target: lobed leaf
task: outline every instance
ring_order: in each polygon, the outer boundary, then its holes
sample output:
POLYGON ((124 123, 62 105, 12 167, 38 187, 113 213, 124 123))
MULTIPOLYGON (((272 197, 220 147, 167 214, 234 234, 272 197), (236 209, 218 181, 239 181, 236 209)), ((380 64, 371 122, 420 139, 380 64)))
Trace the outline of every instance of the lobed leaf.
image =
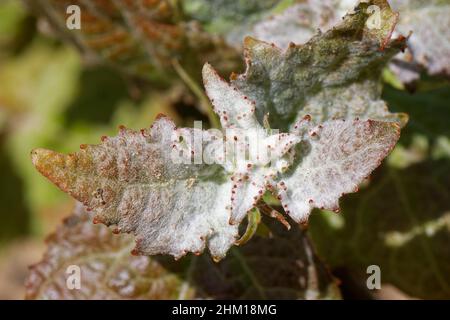
MULTIPOLYGON (((38 148, 32 152, 32 161, 36 168, 60 188, 96 212, 96 222, 118 225, 118 232, 132 232, 137 236, 136 253, 149 255, 161 253, 170 254, 178 258, 189 252, 201 253, 207 244, 215 259, 223 258, 238 236, 238 226, 248 211, 255 207, 267 189, 278 194, 286 209, 286 213, 298 221, 304 221, 312 208, 318 205, 323 207, 336 206, 341 194, 352 191, 379 163, 389 152, 396 143, 399 133, 398 125, 388 122, 331 120, 318 127, 302 122, 293 133, 272 135, 262 132, 262 147, 271 151, 274 158, 268 163, 247 159, 236 162, 206 165, 187 164, 174 162, 172 150, 183 151, 190 161, 197 150, 190 140, 189 132, 196 134, 195 129, 175 129, 173 123, 165 118, 159 118, 150 130, 133 131, 122 128, 117 137, 103 137, 100 146, 81 145, 81 152, 65 155, 38 148), (296 163, 291 164, 285 155, 295 155, 295 146, 302 140, 296 163)), ((244 106, 246 99, 234 88, 218 77, 210 67, 205 67, 208 94, 221 101, 226 97, 234 97, 236 103, 230 102, 227 114, 234 119, 233 106, 244 106)), ((236 135, 232 140, 245 152, 249 144, 236 135)))
POLYGON ((61 189, 96 212, 95 220, 109 225, 116 223, 120 232, 133 232, 137 235, 136 253, 150 255, 162 253, 180 257, 189 252, 200 253, 208 243, 212 255, 218 258, 223 257, 238 235, 237 226, 229 225, 229 215, 226 207, 230 196, 230 183, 225 181, 215 166, 175 164, 171 157, 175 125, 167 118, 160 118, 151 129, 137 132, 122 128, 116 137, 103 137, 102 144, 94 146, 82 145, 81 152, 65 155, 42 149, 32 151, 32 159, 35 167, 61 189))
MULTIPOLYGON (((255 208, 267 190, 277 195, 288 215, 298 222, 305 222, 312 208, 317 207, 338 210, 338 199, 345 193, 352 192, 375 169, 394 146, 399 137, 399 125, 394 121, 359 120, 358 117, 400 121, 400 117, 389 113, 384 103, 378 96, 380 88, 375 70, 379 70, 388 57, 404 44, 402 39, 389 41, 395 19, 380 30, 372 31, 366 28, 367 14, 363 3, 356 12, 347 16, 341 24, 329 32, 315 37, 304 46, 292 46, 284 55, 279 49, 260 41, 247 39, 247 72, 229 83, 223 80, 208 63, 203 67, 205 89, 226 133, 184 128, 177 129, 171 121, 165 118, 158 119, 150 130, 133 131, 122 128, 116 137, 103 137, 100 146, 82 145, 80 152, 67 155, 41 149, 32 151, 32 160, 37 169, 59 187, 96 212, 96 221, 109 225, 117 223, 119 232, 132 232, 137 236, 136 253, 148 255, 163 253, 179 258, 189 252, 200 254, 207 245, 215 260, 222 259, 238 237, 238 227, 249 211, 255 208), (272 107, 276 116, 269 119, 285 132, 277 133, 274 129, 262 127, 260 117, 272 107), (367 86, 373 90, 364 96, 353 90, 367 86), (201 149, 210 150, 210 161, 204 161, 205 153, 201 149), (201 144, 195 144, 196 137, 202 139, 201 144), (182 155, 175 162, 174 154, 182 155), (365 75, 370 80, 362 80, 365 75)), ((386 4, 386 16, 394 17, 386 4)))

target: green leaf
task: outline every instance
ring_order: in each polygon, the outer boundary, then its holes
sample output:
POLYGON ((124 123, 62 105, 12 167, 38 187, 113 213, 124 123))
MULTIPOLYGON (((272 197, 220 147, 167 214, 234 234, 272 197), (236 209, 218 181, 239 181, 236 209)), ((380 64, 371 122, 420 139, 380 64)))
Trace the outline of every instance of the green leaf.
POLYGON ((252 100, 256 101, 258 118, 261 123, 264 115, 268 113, 271 126, 285 131, 306 115, 311 115, 313 122, 317 124, 334 118, 352 119, 356 118, 394 121, 406 123, 407 117, 403 114, 393 114, 388 111, 385 103, 381 99, 381 86, 380 79, 382 70, 388 61, 404 47, 406 41, 402 38, 390 40, 390 37, 396 23, 395 15, 385 1, 376 1, 382 8, 383 15, 390 18, 383 19, 381 29, 371 29, 366 26, 369 15, 366 8, 373 2, 362 3, 344 18, 343 22, 323 34, 318 34, 303 45, 290 45, 286 51, 271 44, 246 37, 244 45, 247 67, 245 74, 233 77, 232 83, 252 100))
POLYGON ((31 268, 26 284, 26 298, 31 299, 193 299, 197 298, 222 299, 320 299, 340 299, 340 293, 335 281, 313 251, 304 231, 298 229, 288 234, 280 226, 267 221, 271 237, 256 236, 252 243, 232 252, 229 258, 219 263, 215 263, 205 257, 192 256, 182 261, 177 262, 170 259, 130 255, 129 252, 134 244, 133 238, 126 234, 114 235, 104 226, 90 223, 91 215, 83 210, 80 203, 73 214, 47 239, 48 249, 42 261, 31 268), (67 285, 67 268, 74 265, 79 267, 81 274, 79 290, 68 290, 67 285))
POLYGON ((366 268, 374 264, 380 266, 382 282, 393 284, 408 294, 419 298, 438 299, 448 299, 450 295, 450 271, 447 263, 450 258, 448 247, 450 239, 450 209, 448 200, 450 196, 450 168, 448 160, 434 161, 430 160, 401 169, 385 167, 376 174, 368 189, 362 191, 356 196, 346 197, 342 203, 342 215, 335 217, 333 213, 313 214, 310 219, 310 232, 321 256, 334 267, 344 267, 361 277, 361 285, 364 286, 367 277, 366 268))

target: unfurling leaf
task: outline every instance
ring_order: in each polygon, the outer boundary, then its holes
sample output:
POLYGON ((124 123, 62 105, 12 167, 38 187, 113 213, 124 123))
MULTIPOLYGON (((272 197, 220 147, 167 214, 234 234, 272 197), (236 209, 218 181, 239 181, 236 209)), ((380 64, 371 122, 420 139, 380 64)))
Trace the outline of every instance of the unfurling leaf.
POLYGON ((340 294, 336 282, 330 275, 327 269, 315 254, 304 231, 296 228, 295 232, 286 233, 282 226, 270 221, 266 221, 272 237, 255 236, 254 241, 239 250, 233 250, 229 258, 219 263, 214 263, 206 256, 197 257, 193 256, 178 262, 162 257, 135 256, 128 254, 134 244, 133 237, 125 234, 115 235, 103 225, 93 225, 90 220, 93 214, 84 211, 79 203, 71 216, 65 219, 63 224, 47 239, 48 249, 41 262, 31 267, 30 273, 26 282, 26 299, 193 299, 197 298, 222 299, 340 299, 340 294), (69 289, 67 283, 72 274, 66 272, 75 266, 80 270, 79 289, 69 289))
POLYGON ((358 186, 384 159, 398 140, 400 116, 389 113, 379 95, 379 69, 403 44, 403 39, 389 40, 395 23, 391 20, 377 32, 364 27, 368 17, 364 9, 347 16, 342 24, 327 33, 315 37, 305 45, 292 47, 284 54, 278 49, 257 40, 247 39, 248 71, 230 84, 220 78, 210 65, 206 64, 202 70, 206 92, 226 132, 179 128, 166 118, 159 118, 150 130, 134 131, 122 128, 116 137, 104 137, 100 145, 82 145, 80 152, 67 155, 41 149, 32 151, 32 160, 37 169, 60 188, 96 212, 95 220, 109 225, 116 224, 119 232, 131 232, 137 235, 135 253, 150 255, 162 253, 180 257, 188 252, 201 253, 207 245, 215 260, 222 258, 237 239, 239 225, 250 210, 256 207, 267 190, 277 196, 288 215, 298 222, 305 222, 314 207, 338 210, 338 200, 343 194, 356 191, 358 186), (268 119, 273 128, 262 128, 259 116, 272 111, 274 116, 268 119), (363 75, 369 78, 361 81, 363 75))
POLYGON ((215 166, 175 164, 171 157, 175 127, 171 121, 161 117, 150 129, 137 132, 122 128, 118 136, 103 138, 102 144, 94 146, 83 146, 81 152, 65 155, 51 151, 39 149, 32 152, 32 160, 37 169, 60 188, 96 212, 95 220, 108 225, 117 224, 119 232, 133 232, 137 235, 136 253, 150 255, 162 253, 180 257, 189 252, 202 253, 207 241, 213 257, 222 258, 238 236, 237 227, 229 224, 229 213, 226 207, 230 199, 231 187, 215 166))

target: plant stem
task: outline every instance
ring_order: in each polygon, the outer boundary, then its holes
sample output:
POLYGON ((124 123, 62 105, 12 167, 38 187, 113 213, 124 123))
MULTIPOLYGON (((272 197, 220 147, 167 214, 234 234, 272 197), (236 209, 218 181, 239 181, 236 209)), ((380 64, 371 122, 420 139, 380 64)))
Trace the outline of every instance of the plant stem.
POLYGON ((172 58, 171 62, 176 72, 198 99, 200 103, 201 109, 205 111, 208 117, 211 127, 216 128, 221 128, 220 123, 207 96, 197 83, 193 80, 181 65, 178 60, 172 58))
POLYGON ((246 230, 244 234, 240 239, 235 242, 236 245, 242 245, 249 241, 254 235, 256 233, 258 226, 261 221, 261 216, 259 211, 258 208, 255 208, 249 212, 247 216, 248 218, 248 224, 246 230))

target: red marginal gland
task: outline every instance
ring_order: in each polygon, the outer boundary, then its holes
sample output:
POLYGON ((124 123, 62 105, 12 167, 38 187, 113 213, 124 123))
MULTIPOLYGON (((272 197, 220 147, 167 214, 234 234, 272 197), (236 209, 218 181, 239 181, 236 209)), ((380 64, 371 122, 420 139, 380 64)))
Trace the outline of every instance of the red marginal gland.
POLYGON ((103 220, 99 217, 95 216, 93 219, 93 224, 98 224, 103 223, 103 220))

